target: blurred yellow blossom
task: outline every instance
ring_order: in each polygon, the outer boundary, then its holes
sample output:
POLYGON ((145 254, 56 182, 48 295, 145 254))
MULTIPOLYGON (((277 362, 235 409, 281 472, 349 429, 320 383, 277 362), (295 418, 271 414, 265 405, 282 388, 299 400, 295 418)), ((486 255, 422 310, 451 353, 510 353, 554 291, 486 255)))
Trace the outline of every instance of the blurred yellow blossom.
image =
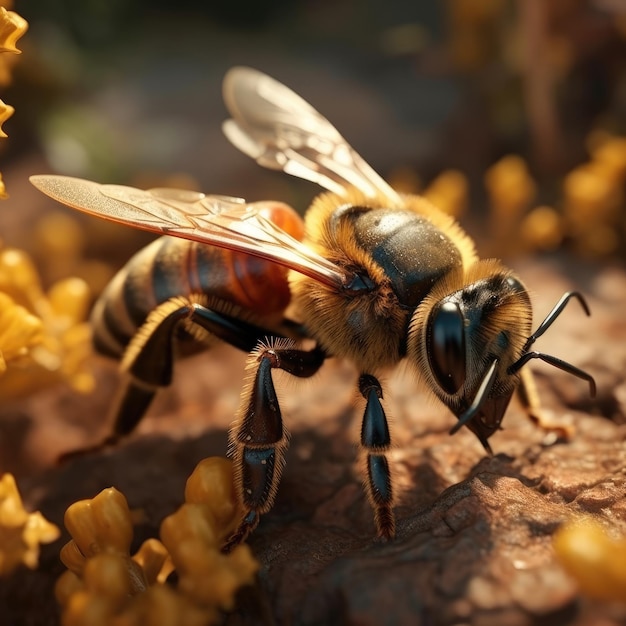
POLYGON ((25 510, 13 476, 5 473, 0 479, 0 575, 5 575, 21 564, 33 569, 38 565, 39 551, 39 543, 49 543, 57 539, 59 535, 59 529, 44 518, 40 512, 29 513, 25 510))
MULTIPOLYGON (((16 47, 16 43, 26 31, 28 27, 27 21, 16 13, 7 9, 11 7, 12 2, 4 0, 0 4, 0 53, 5 52, 13 53, 13 55, 0 55, 0 85, 4 86, 9 84, 11 80, 11 72, 13 61, 9 60, 14 54, 21 54, 21 51, 16 47)), ((0 138, 8 137, 1 127, 2 123, 8 119, 14 112, 14 108, 6 104, 0 100, 0 138)), ((0 177, 0 199, 6 199, 8 196, 4 184, 0 177)))
POLYGON ((591 152, 592 160, 602 167, 606 177, 616 182, 623 182, 626 177, 626 137, 614 136, 607 133, 603 139, 593 146, 591 152))
POLYGON ((147 582, 139 565, 131 559, 129 552, 133 534, 131 514, 124 496, 116 489, 110 488, 102 491, 95 498, 74 503, 66 511, 64 522, 73 539, 61 549, 61 560, 76 576, 82 576, 87 562, 93 557, 106 553, 117 557, 126 568, 129 592, 134 594, 147 588, 147 582))
POLYGON ((42 340, 42 324, 40 320, 21 306, 17 304, 8 296, 0 291, 0 375, 7 370, 7 362, 26 355, 29 348, 42 340))
POLYGON ((43 289, 38 273, 30 257, 23 251, 11 248, 0 249, 0 296, 7 299, 0 313, 0 349, 5 357, 28 354, 28 358, 20 361, 20 367, 10 368, 0 380, 0 397, 14 397, 58 380, 66 380, 77 390, 87 392, 93 388, 94 383, 89 363, 92 352, 90 327, 86 321, 91 297, 90 290, 85 281, 77 278, 70 278, 55 282, 46 293, 43 289), (27 350, 18 350, 19 346, 31 348, 27 350), (38 331, 35 342, 35 327, 38 331))
POLYGON ((566 570, 577 582, 582 592, 595 599, 626 603, 626 537, 615 538, 610 536, 601 523, 591 518, 585 517, 570 521, 558 530, 554 537, 553 544, 558 559, 566 570))
POLYGON ((510 216, 516 217, 526 209, 535 196, 536 192, 536 185, 523 158, 517 155, 507 155, 488 168, 484 178, 485 184, 495 216, 500 216, 504 219, 510 216))
POLYGON ((612 135, 606 131, 594 130, 589 136, 587 141, 591 156, 590 160, 574 168, 565 178, 563 184, 563 211, 567 235, 573 239, 576 251, 583 255, 597 258, 613 254, 619 250, 622 235, 621 230, 625 197, 624 184, 626 177, 626 138, 612 135))
POLYGON ((458 218, 465 212, 467 206, 469 194, 469 184, 466 176, 461 171, 450 169, 442 172, 434 179, 423 193, 423 196, 431 202, 438 208, 453 217, 458 218))
POLYGON ((619 215, 624 193, 606 174, 606 169, 597 163, 592 162, 576 167, 566 177, 563 184, 564 206, 568 219, 577 231, 586 229, 591 222, 608 221, 614 221, 619 215))
POLYGON ((26 20, 16 13, 8 10, 4 7, 0 7, 0 52, 10 52, 20 54, 21 52, 16 46, 17 41, 22 37, 28 28, 28 24, 26 20))
POLYGON ((161 541, 149 538, 133 557, 129 553, 132 536, 132 516, 124 496, 114 488, 106 489, 93 499, 75 503, 66 511, 65 524, 73 539, 61 550, 61 559, 69 570, 56 582, 56 598, 63 607, 62 620, 64 626, 110 625, 129 626, 204 626, 219 619, 219 610, 232 610, 237 589, 253 582, 258 565, 247 546, 239 546, 227 555, 219 551, 225 539, 235 527, 239 512, 235 503, 231 462, 227 459, 211 458, 201 462, 188 480, 185 492, 186 503, 164 520, 161 526, 161 541), (178 581, 175 587, 166 582, 169 575, 175 569, 178 581))
POLYGON ((185 502, 189 504, 201 504, 209 508, 214 521, 214 525, 218 533, 219 542, 223 542, 236 528, 241 512, 237 509, 235 492, 232 477, 232 463, 229 459, 218 457, 211 457, 201 461, 187 480, 185 491, 185 502))
POLYGON ((521 218, 529 208, 536 195, 536 184, 530 173, 525 160, 517 155, 507 155, 488 168, 484 176, 484 183, 489 197, 491 225, 491 248, 489 254, 500 255, 504 253, 511 254, 518 252, 520 242, 517 232, 521 218))
POLYGON ((564 233, 563 230, 563 219, 561 215, 557 210, 550 206, 541 205, 535 208, 525 216, 520 225, 520 234, 523 241, 529 249, 533 250, 538 249, 547 251, 556 249, 562 242, 564 233))
POLYGON ((12 106, 8 105, 1 100, 0 101, 0 137, 5 138, 8 136, 2 128, 2 124, 8 119, 12 116, 15 110, 12 106))

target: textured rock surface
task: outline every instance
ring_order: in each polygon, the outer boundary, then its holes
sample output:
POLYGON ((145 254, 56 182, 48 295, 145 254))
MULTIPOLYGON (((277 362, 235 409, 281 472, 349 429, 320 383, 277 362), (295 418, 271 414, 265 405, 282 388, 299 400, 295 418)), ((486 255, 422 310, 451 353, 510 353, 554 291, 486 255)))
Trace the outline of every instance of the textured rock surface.
MULTIPOLYGON (((547 366, 536 366, 542 401, 555 420, 575 428, 571 442, 547 446, 542 432, 526 419, 516 401, 511 404, 503 428, 491 440, 495 455, 487 459, 471 432, 447 436, 454 418, 417 388, 406 371, 385 379, 385 401, 395 444, 390 456, 398 502, 398 538, 389 544, 373 541, 374 525, 363 489, 357 441, 363 402, 356 399, 356 373, 346 364, 330 362, 314 380, 297 385, 283 377, 277 382, 287 425, 292 434, 285 472, 274 510, 266 516, 249 542, 262 564, 258 588, 243 594, 238 612, 226 618, 229 625, 261 623, 290 624, 513 624, 612 625, 626 621, 625 610, 583 599, 555 559, 550 536, 571 515, 591 512, 617 533, 626 534, 626 322, 626 277, 620 269, 576 277, 576 284, 588 297, 594 316, 589 320, 573 303, 541 340, 540 348, 590 371, 598 381, 598 399, 591 401, 585 383, 547 366)), ((134 436, 120 448, 55 467, 54 460, 60 452, 97 440, 104 430, 103 418, 116 383, 116 372, 104 363, 98 367, 99 387, 93 397, 76 397, 64 389, 49 389, 19 404, 3 407, 0 417, 0 447, 3 469, 15 472, 27 503, 61 526, 65 506, 113 484, 124 492, 138 516, 137 543, 156 532, 161 519, 180 504, 185 479, 202 457, 225 453, 228 424, 237 405, 244 356, 224 348, 186 361, 177 368, 176 384, 161 396, 134 436)), ((19 572, 0 586, 0 624, 56 624, 52 586, 61 570, 57 552, 64 539, 44 548, 40 570, 19 572)), ((535 264, 518 268, 525 281, 533 287, 537 323, 565 289, 572 287, 559 268, 535 264)))

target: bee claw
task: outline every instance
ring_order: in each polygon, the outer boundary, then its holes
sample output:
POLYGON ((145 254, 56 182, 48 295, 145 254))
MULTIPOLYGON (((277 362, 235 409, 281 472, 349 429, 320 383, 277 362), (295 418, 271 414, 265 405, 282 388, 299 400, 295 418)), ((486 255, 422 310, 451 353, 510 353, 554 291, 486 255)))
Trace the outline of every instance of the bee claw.
POLYGON ((248 536, 252 533, 257 526, 260 520, 260 515, 255 511, 250 511, 242 520, 237 528, 224 544, 221 549, 221 553, 228 554, 235 548, 246 540, 248 536))
POLYGON ((58 457, 57 462, 58 465, 63 465, 67 463, 86 456, 101 452, 109 448, 115 447, 119 441, 119 437, 115 435, 110 435, 99 443, 94 445, 76 449, 63 453, 58 457))

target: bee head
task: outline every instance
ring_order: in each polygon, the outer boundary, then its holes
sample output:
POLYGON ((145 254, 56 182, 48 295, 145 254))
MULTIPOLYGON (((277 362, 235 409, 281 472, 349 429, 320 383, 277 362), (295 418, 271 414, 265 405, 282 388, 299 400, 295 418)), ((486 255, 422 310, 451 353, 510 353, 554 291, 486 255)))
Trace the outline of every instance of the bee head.
POLYGON ((469 276, 454 275, 426 298, 413 317, 409 336, 408 357, 414 362, 430 388, 459 420, 450 433, 466 426, 473 431, 489 453, 488 439, 499 427, 513 393, 519 384, 519 370, 531 358, 539 358, 589 381, 594 393, 593 379, 586 373, 550 355, 530 351, 531 344, 551 325, 571 297, 575 296, 586 306, 578 293, 566 294, 535 332, 531 334, 532 310, 528 293, 522 282, 509 271, 493 261, 484 261, 476 264, 469 276))

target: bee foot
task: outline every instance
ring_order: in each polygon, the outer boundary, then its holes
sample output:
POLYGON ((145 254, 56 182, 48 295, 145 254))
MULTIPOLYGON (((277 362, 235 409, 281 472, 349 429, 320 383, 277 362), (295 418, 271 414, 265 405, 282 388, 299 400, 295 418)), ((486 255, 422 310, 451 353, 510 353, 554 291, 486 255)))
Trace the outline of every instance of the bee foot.
POLYGON ((259 523, 260 517, 256 511, 251 511, 243 518, 238 527, 228 539, 221 549, 221 553, 228 554, 236 547, 245 541, 259 523))
POLYGON ((575 426, 563 419, 558 419, 551 411, 543 410, 533 410, 530 414, 531 419, 540 429, 544 431, 544 436, 542 440, 542 446, 547 447, 569 441, 573 438, 576 432, 575 426))
POLYGON ((61 465, 73 460, 97 453, 115 446, 119 440, 119 436, 111 435, 99 443, 94 445, 69 451, 61 454, 57 459, 57 463, 61 465))

